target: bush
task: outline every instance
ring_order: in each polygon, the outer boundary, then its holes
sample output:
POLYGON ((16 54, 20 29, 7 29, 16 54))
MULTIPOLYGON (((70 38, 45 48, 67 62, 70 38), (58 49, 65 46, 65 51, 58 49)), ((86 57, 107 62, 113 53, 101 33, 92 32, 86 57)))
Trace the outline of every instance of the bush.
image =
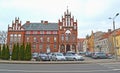
POLYGON ((5 50, 6 48, 4 43, 2 50, 1 58, 4 60, 5 60, 5 53, 6 51, 5 50))
POLYGON ((25 57, 24 53, 25 55, 25 47, 23 43, 20 47, 19 52, 19 60, 24 60, 24 55, 25 57))
POLYGON ((0 46, 0 60, 1 58, 1 44, 0 46))
POLYGON ((5 50, 5 60, 9 60, 10 58, 10 54, 8 44, 5 50))
POLYGON ((13 47, 12 55, 11 59, 14 60, 18 60, 18 54, 17 56, 18 52, 17 45, 15 43, 13 47))
POLYGON ((29 44, 27 43, 25 51, 25 60, 31 60, 31 46, 29 42, 29 44))

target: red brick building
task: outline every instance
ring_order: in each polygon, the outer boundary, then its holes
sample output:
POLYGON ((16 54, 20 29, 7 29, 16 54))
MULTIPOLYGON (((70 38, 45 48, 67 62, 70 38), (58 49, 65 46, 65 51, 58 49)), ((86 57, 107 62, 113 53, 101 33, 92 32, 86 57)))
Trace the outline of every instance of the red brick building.
POLYGON ((63 18, 57 22, 59 23, 51 23, 47 21, 42 21, 39 23, 33 23, 29 21, 26 21, 26 23, 22 25, 21 20, 20 22, 19 18, 15 18, 15 21, 12 22, 12 27, 8 26, 8 30, 7 43, 8 44, 11 51, 12 51, 13 44, 16 43, 21 43, 19 44, 30 42, 31 44, 32 53, 33 52, 62 52, 73 51, 77 52, 78 48, 77 50, 77 21, 78 20, 74 21, 74 17, 72 16, 71 18, 71 14, 68 10, 63 14, 65 15, 61 17, 63 18))

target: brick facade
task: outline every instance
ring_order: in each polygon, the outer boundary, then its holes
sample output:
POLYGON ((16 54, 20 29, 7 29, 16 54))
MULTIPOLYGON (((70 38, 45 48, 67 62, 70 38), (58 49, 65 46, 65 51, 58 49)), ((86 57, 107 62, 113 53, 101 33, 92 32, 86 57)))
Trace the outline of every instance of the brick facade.
POLYGON ((47 21, 42 21, 39 23, 31 23, 30 21, 26 21, 26 23, 22 25, 20 20, 18 19, 20 18, 15 18, 15 21, 12 22, 12 27, 9 27, 8 25, 8 29, 7 44, 9 45, 11 52, 12 50, 13 44, 16 43, 21 43, 19 44, 30 42, 31 44, 31 48, 32 52, 62 52, 73 51, 77 52, 78 51, 77 44, 77 21, 78 20, 74 21, 74 17, 72 16, 71 18, 71 13, 67 10, 64 14, 64 15, 61 20, 58 20, 58 23, 50 23, 47 21))

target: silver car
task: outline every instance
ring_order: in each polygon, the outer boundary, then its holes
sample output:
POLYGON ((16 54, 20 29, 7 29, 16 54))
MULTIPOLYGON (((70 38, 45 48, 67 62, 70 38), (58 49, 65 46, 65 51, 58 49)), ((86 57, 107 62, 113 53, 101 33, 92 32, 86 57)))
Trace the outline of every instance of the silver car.
POLYGON ((64 55, 62 54, 64 53, 55 52, 57 53, 53 53, 52 56, 51 60, 56 61, 65 61, 66 59, 64 55))
POLYGON ((66 53, 66 55, 65 56, 67 61, 84 61, 84 60, 83 56, 79 55, 75 53, 66 53))

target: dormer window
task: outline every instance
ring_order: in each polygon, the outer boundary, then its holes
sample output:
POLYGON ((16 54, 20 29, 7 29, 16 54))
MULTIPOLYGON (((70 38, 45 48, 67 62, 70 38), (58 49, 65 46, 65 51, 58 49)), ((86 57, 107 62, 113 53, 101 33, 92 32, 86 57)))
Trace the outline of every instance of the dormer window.
POLYGON ((60 29, 62 29, 62 26, 60 26, 60 29))
POLYGON ((77 27, 75 25, 74 27, 75 31, 77 27))

